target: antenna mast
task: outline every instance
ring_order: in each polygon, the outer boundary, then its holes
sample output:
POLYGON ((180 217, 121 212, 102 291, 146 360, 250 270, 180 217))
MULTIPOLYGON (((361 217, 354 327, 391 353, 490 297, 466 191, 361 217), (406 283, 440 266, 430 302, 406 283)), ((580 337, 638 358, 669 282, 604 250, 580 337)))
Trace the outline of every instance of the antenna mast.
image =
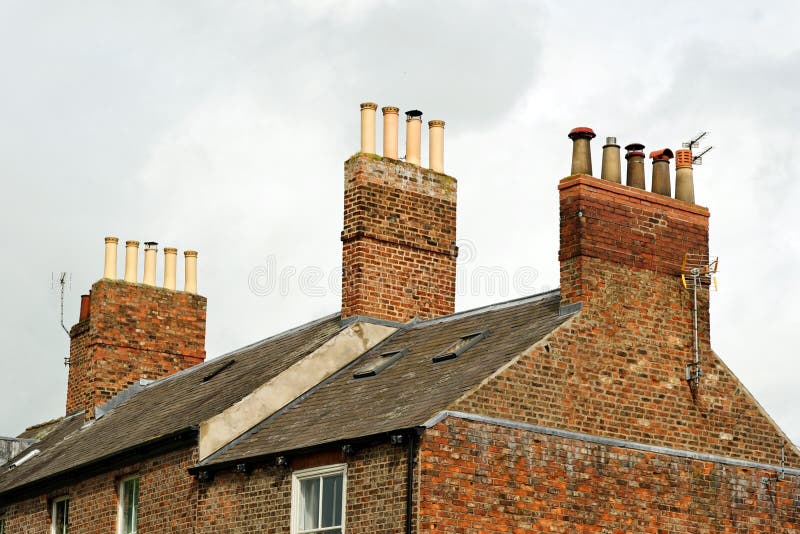
POLYGON ((61 272, 57 275, 54 273, 51 274, 51 289, 54 289, 57 283, 59 287, 60 299, 60 324, 63 330, 69 335, 69 331, 64 324, 64 308, 65 292, 67 288, 71 290, 71 273, 61 272))
MULTIPOLYGON (((700 140, 707 136, 710 133, 707 131, 703 131, 694 136, 693 138, 686 142, 682 143, 683 148, 693 149, 695 148, 699 148, 700 144, 700 140)), ((698 165, 702 165, 702 157, 715 147, 709 146, 703 150, 698 154, 692 156, 692 164, 698 165)))
POLYGON ((710 290, 711 284, 717 289, 716 273, 718 268, 718 258, 713 258, 704 254, 698 254, 686 253, 681 266, 681 278, 684 288, 692 291, 693 299, 692 313, 693 317, 693 361, 686 365, 686 379, 694 395, 696 395, 702 374, 700 366, 699 349, 698 308, 697 301, 698 289, 702 289, 705 284, 710 290))

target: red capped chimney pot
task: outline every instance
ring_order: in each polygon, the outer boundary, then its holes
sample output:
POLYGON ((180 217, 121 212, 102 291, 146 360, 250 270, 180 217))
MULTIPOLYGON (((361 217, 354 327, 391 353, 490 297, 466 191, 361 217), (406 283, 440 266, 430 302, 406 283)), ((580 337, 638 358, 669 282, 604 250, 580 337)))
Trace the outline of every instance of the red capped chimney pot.
POLYGON ((596 136, 591 128, 587 127, 576 127, 569 132, 568 136, 573 142, 573 149, 570 175, 583 174, 592 176, 592 167, 590 147, 590 140, 596 136))

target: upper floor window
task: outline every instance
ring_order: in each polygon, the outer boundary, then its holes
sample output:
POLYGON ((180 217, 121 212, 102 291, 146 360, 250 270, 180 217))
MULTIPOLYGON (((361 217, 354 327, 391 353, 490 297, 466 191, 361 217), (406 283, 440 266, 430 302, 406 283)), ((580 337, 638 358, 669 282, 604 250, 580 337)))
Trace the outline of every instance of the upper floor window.
MULTIPOLYGON (((68 522, 69 510, 69 501, 68 497, 61 497, 54 500, 52 504, 51 519, 51 534, 68 534, 69 530, 68 522)), ((0 534, 2 534, 2 530, 0 530, 0 534)))
POLYGON ((292 526, 291 533, 296 534, 344 534, 344 515, 346 480, 346 464, 335 465, 304 470, 293 473, 292 487, 292 526))
POLYGON ((137 476, 124 479, 120 482, 119 495, 118 526, 118 534, 137 534, 139 485, 139 478, 137 476))

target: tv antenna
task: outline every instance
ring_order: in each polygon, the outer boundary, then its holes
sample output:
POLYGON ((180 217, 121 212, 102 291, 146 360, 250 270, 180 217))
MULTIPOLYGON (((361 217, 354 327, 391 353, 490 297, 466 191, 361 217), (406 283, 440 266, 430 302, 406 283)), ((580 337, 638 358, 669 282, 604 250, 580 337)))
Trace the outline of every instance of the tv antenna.
MULTIPOLYGON (((686 142, 682 143, 683 148, 693 149, 695 148, 699 148, 700 144, 700 140, 706 137, 710 133, 707 131, 703 131, 694 136, 693 138, 686 142)), ((709 146, 701 151, 699 154, 692 156, 692 164, 697 165, 701 165, 703 156, 713 149, 713 146, 709 146)))
POLYGON ((72 278, 71 273, 65 272, 58 273, 51 273, 51 289, 55 289, 57 285, 60 296, 60 324, 63 330, 69 335, 69 331, 64 324, 64 302, 65 292, 67 289, 71 289, 71 280, 72 278))
POLYGON ((713 284, 715 292, 717 288, 716 274, 718 270, 718 257, 711 258, 708 254, 685 253, 681 268, 681 280, 685 289, 692 291, 693 299, 693 361, 686 365, 686 379, 694 396, 697 392, 702 372, 700 367, 699 352, 698 313, 697 298, 698 291, 706 287, 709 291, 713 284))

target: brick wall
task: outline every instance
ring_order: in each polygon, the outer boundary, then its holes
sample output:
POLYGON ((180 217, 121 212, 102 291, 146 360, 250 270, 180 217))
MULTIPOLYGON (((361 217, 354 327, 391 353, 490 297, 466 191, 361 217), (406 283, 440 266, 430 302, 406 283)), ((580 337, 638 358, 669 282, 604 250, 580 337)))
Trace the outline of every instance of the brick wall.
POLYGON ((92 286, 89 317, 71 329, 70 364, 66 410, 67 414, 84 408, 91 417, 94 408, 141 378, 156 379, 201 363, 205 357, 206 298, 198 295, 116 280, 102 279, 92 286))
POLYGON ((342 307, 343 317, 361 315, 404 322, 414 317, 427 318, 450 314, 454 311, 455 293, 456 181, 451 177, 414 165, 370 154, 357 154, 345 162, 344 228, 342 233, 343 249, 343 284, 342 307))
POLYGON ((294 458, 289 467, 277 467, 273 465, 258 465, 248 474, 225 471, 216 473, 213 482, 201 485, 198 508, 197 533, 247 533, 251 532, 286 533, 290 528, 292 471, 325 465, 347 463, 346 512, 346 529, 348 533, 391 533, 404 531, 406 503, 406 446, 377 445, 358 449, 350 456, 344 457, 339 451, 294 458))
POLYGON ((669 455, 598 444, 486 423, 448 418, 426 431, 420 449, 421 489, 419 519, 421 532, 493 533, 553 532, 764 533, 769 532, 800 533, 800 479, 789 475, 779 482, 774 471, 739 467, 669 455))
POLYGON ((562 298, 565 303, 583 301, 582 311, 466 397, 454 404, 453 409, 593 434, 779 465, 784 444, 789 465, 800 466, 799 453, 746 389, 711 349, 707 289, 699 292, 699 357, 702 376, 694 393, 685 379, 685 366, 693 360, 692 294, 684 288, 677 274, 684 250, 707 250, 707 216, 705 208, 594 178, 575 176, 561 181, 561 222, 562 298))
POLYGON ((121 467, 107 473, 76 481, 71 485, 54 489, 43 495, 12 503, 0 503, 0 511, 5 510, 7 534, 39 534, 50 531, 50 508, 53 498, 69 495, 69 526, 71 532, 88 533, 105 533, 116 532, 119 481, 124 477, 139 474, 140 482, 138 525, 140 532, 174 533, 181 534, 193 531, 194 513, 196 498, 196 483, 186 470, 197 461, 194 451, 189 449, 163 454, 139 463, 121 467))

